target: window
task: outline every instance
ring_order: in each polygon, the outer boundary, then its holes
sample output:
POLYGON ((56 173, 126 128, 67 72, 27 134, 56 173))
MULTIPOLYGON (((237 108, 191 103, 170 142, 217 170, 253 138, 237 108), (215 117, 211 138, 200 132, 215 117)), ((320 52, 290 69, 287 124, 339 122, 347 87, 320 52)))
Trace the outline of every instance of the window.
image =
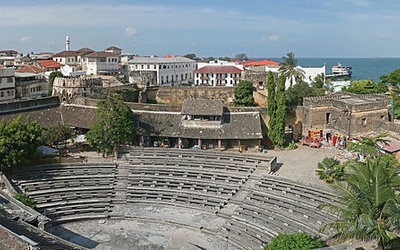
POLYGON ((385 120, 385 115, 381 115, 381 120, 385 120))
POLYGON ((4 92, 0 92, 0 97, 4 97, 4 92))
POLYGON ((8 77, 7 80, 8 83, 12 83, 13 81, 13 77, 8 77))
POLYGON ((367 123, 367 118, 362 118, 361 121, 362 125, 366 125, 367 123))

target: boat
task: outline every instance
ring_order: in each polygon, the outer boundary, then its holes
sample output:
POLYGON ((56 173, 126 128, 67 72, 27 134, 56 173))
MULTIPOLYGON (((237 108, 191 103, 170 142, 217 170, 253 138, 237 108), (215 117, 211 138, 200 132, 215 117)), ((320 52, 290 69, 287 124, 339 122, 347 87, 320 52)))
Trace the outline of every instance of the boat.
POLYGON ((336 65, 333 65, 332 68, 332 74, 328 75, 325 76, 327 77, 347 77, 351 78, 352 72, 352 67, 350 66, 343 66, 340 62, 336 65))

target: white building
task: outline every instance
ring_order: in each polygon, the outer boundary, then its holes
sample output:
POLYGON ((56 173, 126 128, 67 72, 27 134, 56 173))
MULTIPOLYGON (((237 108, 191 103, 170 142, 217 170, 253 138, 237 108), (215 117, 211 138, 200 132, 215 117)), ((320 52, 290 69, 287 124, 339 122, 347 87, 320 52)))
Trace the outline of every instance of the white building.
POLYGON ((242 75, 243 70, 243 65, 237 65, 242 67, 238 67, 235 65, 208 65, 200 68, 195 71, 195 85, 212 86, 231 86, 229 87, 235 86, 240 82, 242 75))
POLYGON ((85 60, 87 75, 112 75, 118 73, 119 69, 118 64, 119 60, 118 55, 110 52, 92 52, 92 53, 85 55, 85 60))
POLYGON ((0 101, 6 101, 15 99, 15 68, 0 68, 0 101))
MULTIPOLYGON (((326 73, 326 67, 325 65, 321 67, 304 67, 298 66, 296 67, 304 72, 304 76, 303 81, 309 84, 310 84, 314 81, 316 76, 318 75, 322 75, 325 77, 326 73)), ((271 66, 267 65, 266 68, 266 72, 270 71, 274 73, 279 73, 279 66, 271 66)), ((290 87, 290 81, 288 78, 285 83, 286 90, 287 89, 290 87)), ((293 79, 292 83, 293 85, 296 84, 296 79, 293 79)), ((324 79, 325 82, 325 78, 324 79)))
POLYGON ((135 82, 139 75, 150 74, 154 74, 155 76, 154 80, 148 81, 145 84, 149 86, 154 85, 188 85, 193 83, 194 77, 194 72, 196 69, 196 61, 183 57, 166 57, 162 58, 154 57, 135 57, 128 61, 128 67, 129 83, 139 83, 135 82))

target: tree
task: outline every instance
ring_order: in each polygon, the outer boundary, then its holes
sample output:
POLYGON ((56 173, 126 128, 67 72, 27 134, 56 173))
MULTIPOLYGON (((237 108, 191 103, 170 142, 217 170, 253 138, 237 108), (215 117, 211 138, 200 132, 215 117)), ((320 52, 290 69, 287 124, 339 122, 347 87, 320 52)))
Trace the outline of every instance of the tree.
POLYGON ((284 75, 286 79, 290 80, 290 87, 293 86, 294 79, 297 82, 304 79, 305 75, 305 72, 301 69, 297 67, 297 60, 295 57, 293 52, 289 52, 286 56, 282 57, 283 61, 280 65, 279 72, 284 75))
POLYGON ((237 106, 254 106, 254 99, 253 94, 254 88, 252 83, 248 81, 240 81, 239 83, 234 90, 234 105, 237 106))
POLYGON ((236 54, 235 59, 235 60, 240 61, 247 61, 248 59, 248 58, 246 54, 247 53, 238 53, 240 54, 236 54))
POLYGON ((395 87, 392 87, 390 94, 392 98, 393 112, 393 114, 394 118, 399 119, 400 119, 400 94, 399 96, 400 90, 398 86, 393 86, 395 87))
POLYGON ((286 79, 284 75, 280 75, 278 79, 278 83, 276 95, 276 100, 277 106, 275 118, 276 118, 275 126, 274 131, 275 129, 274 138, 274 143, 279 147, 283 147, 285 143, 286 139, 285 129, 286 121, 286 116, 287 108, 286 104, 285 87, 285 81, 286 79))
POLYGON ((384 93, 388 91, 388 87, 383 83, 376 83, 372 80, 356 80, 351 82, 349 87, 345 87, 341 90, 347 92, 348 92, 356 94, 365 94, 380 93, 384 93))
POLYGON ((196 55, 197 54, 191 53, 187 54, 183 56, 189 59, 196 60, 198 59, 196 55))
POLYGON ((53 84, 56 77, 63 77, 63 74, 59 71, 55 71, 51 73, 50 72, 49 79, 49 83, 48 96, 51 96, 52 94, 53 84))
POLYGON ((292 234, 284 234, 280 233, 271 240, 264 248, 264 250, 308 250, 313 249, 320 248, 324 246, 323 242, 319 239, 303 232, 299 232, 292 234))
POLYGON ((388 83, 392 85, 393 86, 397 86, 400 82, 400 69, 396 69, 398 70, 395 70, 388 75, 384 75, 379 77, 382 82, 384 83, 388 83))
POLYGON ((44 129, 43 132, 42 136, 43 138, 43 142, 48 145, 51 145, 57 147, 59 143, 65 143, 65 141, 72 138, 74 134, 74 130, 70 127, 66 125, 59 123, 58 123, 46 129, 44 129))
POLYGON ((380 156, 380 152, 378 148, 378 143, 385 144, 387 144, 388 140, 383 138, 388 136, 390 134, 386 133, 383 133, 376 136, 370 137, 360 136, 361 140, 357 142, 349 142, 347 147, 349 151, 357 152, 367 156, 368 157, 376 158, 376 157, 380 156))
POLYGON ((308 85, 309 84, 303 81, 301 81, 288 88, 286 91, 287 106, 292 107, 299 106, 303 104, 303 98, 305 97, 314 96, 314 89, 308 85))
POLYGON ((276 111, 277 107, 276 98, 276 85, 273 73, 270 70, 268 74, 267 86, 268 96, 268 101, 267 99, 268 104, 267 111, 269 119, 268 124, 268 136, 271 141, 274 141, 274 137, 275 130, 274 130, 276 123, 276 111))
POLYGON ((375 158, 368 158, 366 162, 360 162, 349 166, 349 171, 343 183, 335 182, 333 186, 335 190, 340 196, 341 203, 339 205, 333 204, 325 204, 319 207, 328 210, 338 215, 338 219, 321 227, 321 231, 327 231, 332 229, 337 233, 336 237, 343 239, 349 239, 354 238, 366 240, 376 240, 378 244, 379 249, 384 249, 390 246, 391 242, 399 238, 396 234, 400 229, 400 198, 395 189, 400 187, 400 176, 397 175, 398 170, 394 168, 387 168, 386 164, 382 164, 381 157, 375 158))
POLYGON ((35 121, 30 121, 29 117, 24 120, 19 116, 14 119, 7 122, 3 120, 0 121, 0 170, 4 170, 10 167, 13 167, 25 163, 29 157, 33 155, 36 151, 37 147, 41 145, 41 139, 42 127, 35 121))
POLYGON ((134 138, 135 132, 135 128, 133 114, 132 110, 123 102, 121 96, 116 94, 112 94, 105 99, 100 101, 98 104, 98 111, 93 126, 86 135, 86 138, 90 145, 96 148, 101 152, 106 155, 111 152, 117 155, 119 145, 134 138))

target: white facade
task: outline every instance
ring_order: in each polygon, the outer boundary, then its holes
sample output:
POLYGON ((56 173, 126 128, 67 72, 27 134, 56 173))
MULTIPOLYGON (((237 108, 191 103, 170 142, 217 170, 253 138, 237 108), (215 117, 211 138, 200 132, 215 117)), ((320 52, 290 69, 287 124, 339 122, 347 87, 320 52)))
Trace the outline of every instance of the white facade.
POLYGON ((202 67, 195 71, 195 85, 210 86, 223 86, 232 87, 238 85, 242 77, 242 72, 244 71, 240 67, 236 67, 236 65, 211 65, 202 67))
POLYGON ((119 69, 118 64, 119 60, 118 55, 110 52, 94 52, 85 56, 85 60, 87 75, 110 75, 118 73, 119 69))
POLYGON ((48 83, 45 78, 45 74, 43 73, 35 74, 37 73, 26 73, 16 72, 15 75, 16 97, 19 98, 30 98, 40 96, 46 96, 48 92, 48 87, 49 87, 48 83))
MULTIPOLYGON (((317 75, 323 75, 325 78, 326 72, 326 67, 325 65, 321 67, 305 67, 297 66, 296 68, 300 69, 304 72, 304 76, 303 81, 309 84, 311 84, 314 80, 317 75)), ((266 68, 266 72, 270 71, 274 73, 279 73, 279 66, 268 66, 267 64, 266 68)), ((290 81, 288 78, 285 83, 286 90, 287 89, 290 87, 290 81)), ((294 78, 292 82, 293 85, 296 84, 296 80, 294 78)), ((324 77, 324 81, 325 83, 325 79, 324 77)))
POLYGON ((181 57, 170 57, 166 58, 148 57, 136 57, 128 61, 128 68, 129 82, 133 83, 132 73, 139 72, 156 72, 157 78, 156 85, 185 85, 193 83, 194 77, 194 72, 196 69, 196 61, 187 58, 181 57))
POLYGON ((15 99, 15 68, 0 68, 0 101, 6 101, 15 99))

